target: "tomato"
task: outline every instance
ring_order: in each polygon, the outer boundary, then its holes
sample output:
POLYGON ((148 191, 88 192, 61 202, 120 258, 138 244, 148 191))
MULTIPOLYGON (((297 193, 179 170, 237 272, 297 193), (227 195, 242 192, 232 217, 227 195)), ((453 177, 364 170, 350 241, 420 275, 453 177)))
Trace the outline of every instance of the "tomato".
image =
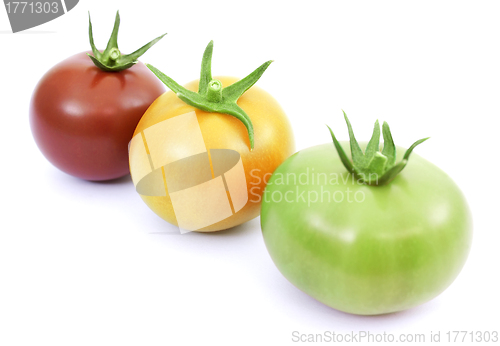
POLYGON ((61 170, 73 176, 88 180, 107 180, 121 177, 129 173, 127 146, 138 122, 151 103, 164 92, 164 87, 143 64, 139 63, 127 70, 118 73, 102 71, 95 66, 85 53, 80 53, 61 62, 48 71, 37 85, 32 98, 30 110, 30 124, 36 142, 42 152, 51 163, 61 170))
MULTIPOLYGON (((253 125, 254 135, 253 140, 255 144, 252 151, 248 130, 244 123, 234 116, 225 113, 205 111, 187 103, 180 98, 178 93, 168 92, 159 97, 146 112, 140 121, 134 133, 134 138, 144 135, 147 137, 146 130, 161 122, 194 112, 203 140, 203 144, 209 152, 215 149, 224 149, 236 152, 241 158, 246 183, 241 187, 248 200, 242 208, 226 218, 201 228, 184 229, 205 232, 217 231, 230 228, 257 217, 260 212, 260 198, 264 190, 266 178, 288 157, 294 152, 294 141, 291 127, 287 117, 277 101, 268 93, 253 85, 239 97, 237 104, 248 116, 253 125)), ((172 203, 171 194, 167 192, 164 196, 139 194, 145 203, 157 214, 171 224, 178 225, 178 220, 172 203)), ((177 138, 175 145, 164 149, 176 160, 180 160, 193 149, 194 141, 177 138)), ((130 163, 133 180, 135 171, 149 170, 149 161, 140 159, 137 153, 137 147, 133 139, 130 149, 130 163)), ((172 184, 167 183, 167 191, 171 185, 183 184, 187 178, 186 170, 175 174, 171 178, 172 184)), ((212 80, 217 80, 225 88, 236 83, 239 79, 232 77, 217 77, 212 80)), ((205 218, 188 205, 187 220, 197 220, 205 218)), ((199 89, 199 81, 195 80, 185 85, 185 89, 193 92, 199 89)), ((209 196, 205 202, 207 206, 220 202, 209 196)), ((148 151, 161 150, 159 147, 153 148, 148 141, 148 151)), ((179 133, 183 137, 189 137, 190 133, 179 133)), ((194 168, 189 170, 189 174, 193 173, 194 168)), ((224 193, 222 199, 227 198, 224 193)))
MULTIPOLYGON (((266 187, 262 202, 261 223, 264 241, 272 259, 283 275, 298 288, 326 305, 348 313, 370 315, 394 312, 410 308, 430 300, 446 289, 458 275, 466 260, 472 237, 471 216, 464 196, 451 178, 436 166, 415 154, 408 160, 407 167, 385 185, 367 185, 347 170, 331 142, 306 149, 290 157, 273 174, 266 187)), ((397 158, 402 160, 404 148, 396 147, 397 158)), ((349 154, 349 142, 338 143, 349 154)))
MULTIPOLYGON (((37 85, 32 96, 30 108, 30 125, 36 143, 41 151, 52 164, 61 170, 73 176, 88 180, 107 180, 122 177, 129 173, 127 147, 137 123, 151 103, 165 91, 164 87, 143 63, 132 60, 126 61, 128 67, 120 70, 123 66, 116 64, 109 70, 105 71, 95 65, 87 53, 83 52, 72 56, 57 64, 44 75, 37 85)), ((108 49, 123 58, 115 46, 108 44, 108 49)), ((96 50, 90 37, 94 55, 106 54, 106 50, 101 53, 96 50)), ((119 18, 117 13, 114 34, 117 33, 119 18)))
MULTIPOLYGON (((226 114, 206 112, 186 104, 172 92, 167 92, 157 99, 146 112, 140 121, 134 133, 135 135, 160 122, 187 113, 194 111, 196 115, 207 150, 214 149, 230 149, 239 153, 245 170, 246 185, 249 196, 248 203, 239 211, 230 217, 198 230, 202 232, 216 231, 230 228, 257 217, 260 212, 260 197, 264 191, 266 178, 288 157, 294 152, 294 139, 289 121, 281 107, 271 95, 260 88, 254 86, 238 99, 238 104, 249 116, 252 120, 255 132, 255 146, 253 150, 249 151, 249 140, 245 127, 238 119, 226 114)), ((178 225, 169 194, 165 196, 150 196, 140 195, 146 204, 157 214, 165 220, 174 225, 178 225)), ((232 77, 216 77, 222 82, 223 86, 231 85, 239 79, 232 77)), ((171 155, 181 157, 186 148, 182 146, 177 146, 172 149, 171 155)), ((189 90, 197 90, 199 82, 197 80, 184 85, 189 90)), ((140 164, 131 156, 130 165, 140 164)), ((176 179, 181 180, 185 178, 180 175, 176 179)))

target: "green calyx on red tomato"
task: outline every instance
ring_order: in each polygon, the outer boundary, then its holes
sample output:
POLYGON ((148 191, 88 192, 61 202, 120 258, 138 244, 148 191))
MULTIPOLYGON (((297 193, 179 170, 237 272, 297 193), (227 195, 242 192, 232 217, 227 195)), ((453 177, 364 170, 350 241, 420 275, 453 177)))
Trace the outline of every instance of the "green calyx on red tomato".
POLYGON ((132 54, 122 56, 118 50, 117 41, 119 16, 117 12, 113 33, 106 49, 102 52, 96 49, 93 41, 91 24, 89 18, 89 35, 94 56, 89 57, 88 52, 80 52, 58 63, 45 73, 33 91, 29 110, 31 130, 37 145, 46 158, 55 166, 63 172, 82 179, 96 181, 116 179, 129 174, 128 155, 128 144, 139 121, 152 102, 165 92, 165 87, 145 65, 136 59, 162 37, 157 38, 132 54))
POLYGON ((104 71, 111 72, 118 72, 129 68, 137 63, 137 59, 162 38, 166 35, 166 33, 156 38, 130 54, 122 55, 119 49, 117 40, 120 21, 119 13, 117 10, 113 30, 105 50, 101 53, 95 46, 93 38, 92 25, 89 12, 89 39, 93 55, 86 53, 97 67, 104 71))
POLYGON ((272 60, 266 62, 259 67, 246 77, 231 85, 223 88, 221 81, 212 78, 211 68, 211 64, 213 48, 213 41, 210 41, 205 50, 202 61, 200 79, 198 92, 191 91, 180 85, 153 66, 149 64, 145 64, 166 86, 176 93, 178 97, 186 103, 201 110, 208 112, 222 113, 234 116, 244 124, 247 130, 250 142, 250 149, 254 149, 254 131, 252 121, 243 109, 237 105, 237 101, 241 96, 245 92, 256 83, 268 67, 272 62, 272 60))
POLYGON ((348 128, 350 140, 350 146, 352 157, 352 163, 348 158, 330 127, 328 127, 336 149, 343 164, 348 171, 356 175, 358 179, 369 185, 383 185, 389 182, 404 169, 414 148, 418 145, 430 138, 429 137, 421 139, 413 143, 406 152, 402 160, 396 164, 396 149, 389 126, 386 121, 383 124, 382 129, 384 141, 384 147, 380 152, 380 128, 378 120, 375 123, 373 133, 364 153, 361 149, 356 139, 351 124, 344 111, 343 113, 348 128))
MULTIPOLYGON (((355 144, 351 130, 351 142, 335 141, 301 150, 290 157, 276 169, 269 180, 262 198, 261 219, 262 232, 266 247, 273 261, 281 273, 299 289, 327 305, 344 312, 366 315, 384 314, 408 309, 431 300, 445 290, 459 274, 468 256, 472 237, 472 220, 466 200, 460 190, 450 177, 436 166, 414 153, 408 162, 409 150, 394 146, 388 127, 385 126, 385 144, 381 153, 377 154, 378 146, 376 139, 366 143, 355 144), (370 168, 370 172, 378 170, 361 160, 369 156, 384 155, 396 168, 400 160, 406 167, 380 185, 368 184, 351 166, 370 168), (353 163, 346 158, 352 152, 353 163)), ((379 173, 384 178, 384 170, 380 168, 379 173)))

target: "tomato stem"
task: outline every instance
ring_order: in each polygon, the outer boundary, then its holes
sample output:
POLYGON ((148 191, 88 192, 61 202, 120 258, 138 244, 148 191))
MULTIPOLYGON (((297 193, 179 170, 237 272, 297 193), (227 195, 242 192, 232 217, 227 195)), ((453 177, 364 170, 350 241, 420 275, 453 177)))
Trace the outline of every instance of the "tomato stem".
POLYGON ((219 80, 213 79, 213 80, 209 82, 207 89, 207 100, 211 102, 220 102, 222 99, 222 84, 219 80))
POLYGON ((384 141, 384 148, 380 152, 380 127, 377 119, 375 123, 373 133, 364 153, 360 147, 354 135, 353 129, 345 112, 343 112, 349 133, 352 162, 347 156, 342 147, 336 138, 332 130, 328 127, 335 147, 343 164, 348 171, 356 175, 359 180, 368 185, 377 186, 386 184, 393 180, 406 166, 413 149, 418 145, 429 139, 429 137, 418 140, 407 150, 403 158, 404 159, 395 165, 396 155, 396 149, 389 126, 386 122, 383 123, 382 130, 384 141))
POLYGON ((260 66, 246 77, 233 84, 223 88, 221 82, 212 78, 211 67, 211 63, 213 48, 213 41, 210 41, 203 54, 198 92, 191 91, 183 87, 152 65, 145 64, 166 86, 176 93, 179 98, 189 105, 208 112, 214 112, 232 115, 241 121, 245 126, 249 135, 250 150, 254 149, 254 133, 252 121, 245 111, 236 104, 241 95, 244 93, 258 81, 262 75, 273 61, 268 61, 260 66))
POLYGON ((112 48, 109 55, 109 59, 114 62, 120 58, 121 54, 118 48, 112 48))
POLYGON ((117 10, 113 30, 105 50, 101 52, 97 49, 94 43, 91 19, 89 14, 89 39, 93 55, 87 54, 96 66, 102 70, 108 72, 118 72, 129 68, 137 63, 137 59, 162 38, 167 34, 163 34, 132 53, 127 55, 122 55, 118 47, 117 39, 120 22, 119 12, 117 10))

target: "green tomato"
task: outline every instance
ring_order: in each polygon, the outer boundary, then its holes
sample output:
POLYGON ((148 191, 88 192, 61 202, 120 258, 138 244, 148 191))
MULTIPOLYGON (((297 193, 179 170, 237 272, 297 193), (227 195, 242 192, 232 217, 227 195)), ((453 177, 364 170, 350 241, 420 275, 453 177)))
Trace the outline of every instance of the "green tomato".
MULTIPOLYGON (((274 262, 283 275, 298 288, 326 305, 345 312, 366 315, 383 314, 407 309, 426 302, 443 292, 455 279, 466 261, 472 241, 472 221, 468 206, 459 188, 441 169, 413 153, 405 169, 388 184, 380 186, 372 186, 360 183, 343 165, 332 143, 309 148, 293 155, 276 170, 270 179, 263 195, 261 218, 262 231, 266 246, 274 262)), ((397 146, 397 159, 401 160, 405 150, 397 146)), ((341 142, 345 152, 350 154, 349 143, 341 142)))

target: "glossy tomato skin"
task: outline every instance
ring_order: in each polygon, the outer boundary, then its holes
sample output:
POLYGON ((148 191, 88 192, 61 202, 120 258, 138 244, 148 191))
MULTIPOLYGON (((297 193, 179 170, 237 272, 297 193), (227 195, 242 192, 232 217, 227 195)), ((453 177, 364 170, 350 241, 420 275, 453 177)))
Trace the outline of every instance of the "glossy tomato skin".
POLYGON ((84 51, 70 57, 51 68, 40 80, 33 93, 30 106, 30 125, 35 140, 39 148, 48 160, 59 169, 73 176, 87 180, 101 181, 118 178, 129 174, 128 157, 128 145, 135 128, 141 117, 153 101, 165 91, 164 85, 140 62, 128 69, 118 72, 105 72, 96 67, 84 51))
MULTIPOLYGON (((255 133, 255 148, 250 152, 249 136, 246 129, 241 121, 230 115, 218 113, 211 113, 200 110, 185 103, 172 92, 165 93, 155 101, 141 119, 135 131, 134 135, 164 120, 194 111, 200 127, 206 149, 230 149, 236 151, 240 154, 245 172, 247 187, 248 201, 244 207, 230 217, 209 226, 195 231, 202 232, 210 232, 228 229, 243 223, 259 216, 261 199, 267 180, 275 169, 287 158, 295 152, 295 144, 292 130, 289 120, 278 102, 269 93, 254 85, 238 99, 238 105, 245 111, 252 121, 255 133)), ((178 225, 170 197, 167 193, 167 196, 150 196, 140 195, 146 204, 158 215, 171 224, 178 225)), ((218 76, 213 78, 220 80, 224 88, 236 82, 238 78, 218 76)), ((181 146, 170 148, 170 155, 182 158, 186 149, 181 146)), ((198 80, 185 84, 186 89, 198 91, 198 80)), ((138 165, 131 156, 130 165, 138 165)))
MULTIPOLYGON (((274 262, 283 275, 297 287, 314 298, 336 309, 353 314, 372 315, 394 312, 410 308, 430 300, 446 289, 458 275, 468 255, 472 237, 472 222, 468 206, 461 192, 452 180, 436 166, 413 153, 406 168, 387 186, 370 186, 358 184, 345 170, 332 143, 306 149, 293 155, 276 170, 266 188, 262 202, 261 223, 266 246, 274 262), (290 179, 302 173, 302 184, 290 179), (324 185, 324 176, 317 173, 328 175, 328 183, 324 185), (317 192, 319 201, 314 202, 317 192), (306 182, 307 174, 311 179, 306 182)), ((398 161, 403 157, 404 149, 398 147, 398 161)), ((348 143, 342 143, 345 151, 350 155, 348 143)))

